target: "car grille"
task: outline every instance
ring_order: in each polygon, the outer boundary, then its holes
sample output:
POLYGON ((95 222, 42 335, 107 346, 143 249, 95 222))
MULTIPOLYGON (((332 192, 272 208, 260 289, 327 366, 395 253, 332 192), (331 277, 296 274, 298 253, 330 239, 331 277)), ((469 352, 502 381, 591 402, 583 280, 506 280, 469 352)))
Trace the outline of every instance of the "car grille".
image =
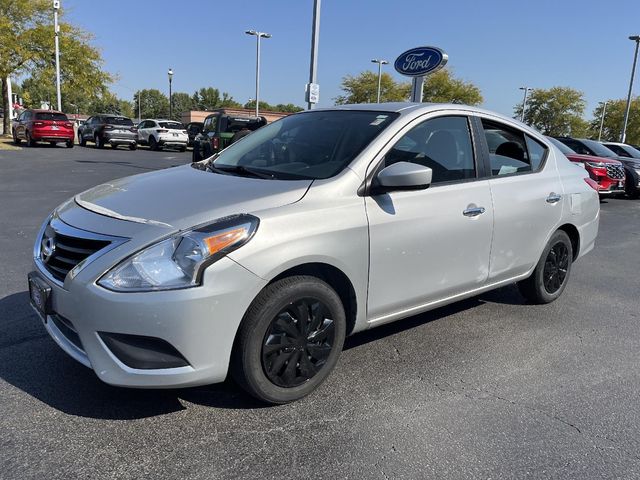
POLYGON ((621 165, 607 165, 606 168, 607 173, 608 177, 618 180, 626 178, 625 177, 624 167, 621 165))
POLYGON ((55 228, 52 222, 46 228, 41 239, 39 256, 45 268, 53 277, 64 283, 67 273, 84 260, 100 250, 108 246, 111 242, 104 240, 65 235, 55 228))

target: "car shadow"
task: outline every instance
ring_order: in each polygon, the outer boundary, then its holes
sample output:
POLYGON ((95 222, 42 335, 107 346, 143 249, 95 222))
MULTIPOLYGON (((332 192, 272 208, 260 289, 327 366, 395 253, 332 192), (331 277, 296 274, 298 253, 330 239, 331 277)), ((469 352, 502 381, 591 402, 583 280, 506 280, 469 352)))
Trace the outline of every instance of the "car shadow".
MULTIPOLYGON (((0 299, 0 379, 55 409, 71 415, 98 419, 125 420, 145 418, 178 412, 186 409, 184 402, 222 409, 256 409, 268 407, 243 392, 230 378, 220 384, 178 389, 148 390, 114 387, 101 382, 92 370, 88 369, 66 355, 47 334, 40 320, 30 307, 28 293, 24 291, 0 299)), ((514 288, 507 287, 411 317, 399 322, 392 323, 356 334, 346 339, 344 350, 361 347, 369 343, 479 306, 488 302, 495 303, 524 304, 523 300, 514 288)))

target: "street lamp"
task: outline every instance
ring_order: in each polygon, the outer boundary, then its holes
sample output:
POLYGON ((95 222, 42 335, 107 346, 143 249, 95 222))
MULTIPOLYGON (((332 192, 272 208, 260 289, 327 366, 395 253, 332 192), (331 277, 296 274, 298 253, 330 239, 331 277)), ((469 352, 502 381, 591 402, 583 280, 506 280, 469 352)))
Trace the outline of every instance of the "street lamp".
POLYGON ((381 78, 382 70, 381 72, 382 65, 384 65, 388 64, 388 61, 380 59, 372 59, 371 62, 373 63, 377 63, 378 65, 378 75, 377 96, 377 103, 380 103, 381 89, 381 78))
POLYGON ((519 89, 524 91, 523 108, 522 107, 521 118, 521 122, 525 123, 524 122, 526 106, 527 99, 527 95, 530 90, 533 90, 533 88, 525 86, 526 87, 519 87, 519 89))
POLYGON ((58 15, 58 11, 60 8, 60 0, 53 0, 54 20, 54 28, 55 50, 56 74, 57 107, 58 112, 62 110, 61 105, 61 97, 60 76, 59 53, 59 34, 58 15))
POLYGON ((172 78, 174 73, 172 69, 170 67, 168 71, 169 89, 169 119, 172 119, 172 78))
POLYGON ((254 30, 245 31, 246 34, 256 36, 257 41, 256 46, 256 72, 255 103, 255 114, 257 118, 259 115, 259 87, 260 65, 260 38, 270 38, 273 36, 271 34, 254 30))
POLYGON ((604 120, 605 120, 606 110, 608 102, 609 101, 605 101, 603 105, 603 109, 601 117, 600 129, 599 130, 598 141, 600 141, 602 136, 604 120))
POLYGON ((633 36, 628 36, 629 39, 636 42, 633 65, 630 80, 629 90, 628 95, 624 118, 620 142, 624 143, 626 139, 626 131, 627 127, 631 101, 632 91, 635 71, 640 43, 640 35, 633 36))

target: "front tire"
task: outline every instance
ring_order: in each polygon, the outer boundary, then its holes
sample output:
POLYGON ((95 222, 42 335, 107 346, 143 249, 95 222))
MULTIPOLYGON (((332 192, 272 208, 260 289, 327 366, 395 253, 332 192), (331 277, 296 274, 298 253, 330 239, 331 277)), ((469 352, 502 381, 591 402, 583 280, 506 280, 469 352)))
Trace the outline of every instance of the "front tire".
POLYGON ((199 144, 194 144, 192 152, 192 163, 198 162, 202 160, 202 157, 200 152, 200 148, 199 144))
POLYGON ((547 244, 537 265, 531 276, 525 280, 518 282, 518 286, 521 293, 525 298, 533 303, 540 304, 550 303, 558 298, 564 290, 570 276, 573 257, 573 250, 571 241, 566 232, 558 229, 552 236, 547 244))
POLYGON ((277 281, 266 287, 252 303, 244 317, 237 336, 232 357, 231 372, 237 383, 251 395, 265 403, 282 404, 301 399, 315 390, 333 370, 342 350, 346 333, 346 316, 340 297, 327 283, 315 277, 307 276, 294 276, 277 281))

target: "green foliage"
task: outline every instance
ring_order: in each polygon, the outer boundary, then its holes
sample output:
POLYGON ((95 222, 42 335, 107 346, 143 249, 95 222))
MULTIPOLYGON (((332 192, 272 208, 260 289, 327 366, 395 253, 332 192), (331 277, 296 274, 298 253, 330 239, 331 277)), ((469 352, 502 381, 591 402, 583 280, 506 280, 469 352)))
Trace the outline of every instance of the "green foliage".
POLYGON ((451 73, 447 68, 436 72, 430 75, 426 78, 423 90, 423 102, 444 103, 455 103, 469 105, 478 105, 483 102, 483 98, 480 89, 473 84, 453 77, 451 73))
MULTIPOLYGON (((371 71, 365 71, 356 76, 348 75, 342 78, 341 89, 346 93, 334 99, 336 105, 359 103, 371 103, 377 101, 378 73, 371 71)), ((386 73, 382 73, 381 78, 381 102, 407 101, 410 95, 411 85, 407 83, 396 82, 390 74, 386 73)))
MULTIPOLYGON (((586 104, 583 92, 567 87, 555 87, 548 89, 536 89, 531 92, 527 100, 525 115, 525 122, 546 135, 557 136, 569 135, 567 136, 581 137, 587 135, 588 123, 582 118, 586 104)), ((522 112, 522 104, 518 104, 514 109, 515 116, 519 118, 522 112)))
MULTIPOLYGON (((8 106, 5 80, 8 75, 28 74, 28 77, 22 85, 22 96, 28 106, 40 106, 41 101, 50 101, 54 106, 56 97, 55 74, 54 39, 50 0, 0 0, 0 78, 2 78, 4 103, 8 106)), ((90 44, 91 36, 82 30, 60 20, 60 59, 62 108, 66 111, 84 110, 93 99, 101 97, 107 92, 107 84, 113 81, 113 77, 102 70, 103 62, 99 51, 90 44)), ((61 9, 58 16, 61 20, 64 13, 61 9)), ((5 115, 5 129, 9 117, 5 115)))
MULTIPOLYGON (((626 99, 618 99, 616 100, 608 100, 607 103, 603 127, 602 136, 602 141, 619 141, 621 136, 625 109, 626 107, 626 99)), ((640 96, 632 98, 627 128, 625 142, 637 145, 640 144, 640 96)), ((603 101, 593 110, 593 119, 589 126, 589 136, 592 138, 598 138, 603 111, 604 103, 603 101)))
POLYGON ((181 113, 191 111, 189 110, 194 110, 193 99, 189 94, 181 92, 172 93, 172 120, 181 121, 181 113))
POLYGON ((216 88, 208 87, 206 88, 202 88, 193 94, 192 99, 192 105, 195 110, 202 110, 200 111, 213 110, 219 108, 237 108, 242 107, 240 103, 235 101, 227 92, 223 92, 221 97, 219 90, 216 88))
MULTIPOLYGON (((134 112, 132 102, 119 99, 111 92, 106 92, 99 97, 94 97, 88 105, 86 110, 89 114, 108 113, 121 115, 132 118, 136 115, 134 112)), ((69 110, 68 113, 75 113, 75 110, 69 110)))
POLYGON ((166 95, 156 89, 144 89, 134 94, 134 109, 136 113, 139 111, 142 119, 149 118, 167 118, 169 115, 169 101, 166 95), (138 105, 140 99, 140 111, 138 105))
MULTIPOLYGON (((303 108, 290 103, 291 104, 278 104, 274 105, 267 103, 269 102, 261 101, 259 103, 259 110, 263 111, 267 111, 284 112, 293 113, 298 112, 304 110, 303 108)), ((251 100, 243 105, 243 108, 251 109, 255 109, 255 100, 251 100)))

